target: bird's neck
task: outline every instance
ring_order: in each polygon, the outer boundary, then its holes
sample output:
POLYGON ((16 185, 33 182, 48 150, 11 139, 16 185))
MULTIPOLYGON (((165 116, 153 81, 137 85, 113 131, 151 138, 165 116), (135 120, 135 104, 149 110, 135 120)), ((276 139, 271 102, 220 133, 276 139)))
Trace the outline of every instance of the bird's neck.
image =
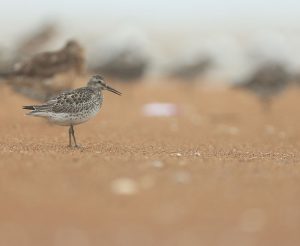
POLYGON ((97 93, 100 95, 102 95, 102 91, 103 91, 101 88, 97 87, 89 87, 91 88, 97 93))

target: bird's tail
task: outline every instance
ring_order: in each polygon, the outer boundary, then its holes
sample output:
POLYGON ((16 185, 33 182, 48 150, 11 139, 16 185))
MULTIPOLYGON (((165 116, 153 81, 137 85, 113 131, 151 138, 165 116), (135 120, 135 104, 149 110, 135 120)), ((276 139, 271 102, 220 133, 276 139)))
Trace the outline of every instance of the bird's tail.
POLYGON ((32 105, 28 105, 30 106, 24 106, 21 108, 28 110, 35 110, 35 107, 32 105))
POLYGON ((47 107, 49 105, 27 105, 29 106, 24 106, 21 108, 28 110, 32 110, 25 115, 37 116, 46 117, 48 116, 47 107))

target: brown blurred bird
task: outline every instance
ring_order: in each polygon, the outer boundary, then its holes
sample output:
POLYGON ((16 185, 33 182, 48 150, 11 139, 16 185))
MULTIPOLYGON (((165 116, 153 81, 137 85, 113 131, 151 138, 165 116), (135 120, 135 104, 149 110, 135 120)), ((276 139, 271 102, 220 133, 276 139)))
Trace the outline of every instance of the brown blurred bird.
POLYGON ((242 83, 234 86, 236 88, 240 88, 248 90, 253 92, 259 98, 263 105, 264 111, 270 111, 271 101, 273 97, 281 93, 289 85, 290 79, 290 74, 286 71, 285 67, 280 64, 274 63, 269 63, 271 64, 266 64, 262 66, 256 71, 254 72, 252 76, 242 83))
POLYGON ((63 48, 57 51, 51 52, 45 52, 34 55, 31 59, 15 64, 13 71, 2 74, 0 76, 7 79, 7 83, 13 87, 17 91, 31 98, 39 100, 45 100, 63 90, 70 89, 76 76, 83 74, 85 67, 84 50, 76 41, 72 40, 67 42, 63 48))

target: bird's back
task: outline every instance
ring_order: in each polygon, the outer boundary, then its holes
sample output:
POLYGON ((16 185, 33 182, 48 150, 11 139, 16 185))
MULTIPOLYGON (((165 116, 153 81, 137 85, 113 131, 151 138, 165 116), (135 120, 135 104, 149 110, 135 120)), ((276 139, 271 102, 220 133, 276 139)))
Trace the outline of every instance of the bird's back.
POLYGON ((56 113, 66 112, 69 113, 75 113, 79 112, 83 110, 88 110, 96 105, 103 102, 102 101, 102 94, 101 94, 96 90, 92 88, 88 87, 84 87, 73 90, 62 93, 58 96, 53 98, 48 101, 48 105, 54 103, 52 107, 52 111, 56 113))

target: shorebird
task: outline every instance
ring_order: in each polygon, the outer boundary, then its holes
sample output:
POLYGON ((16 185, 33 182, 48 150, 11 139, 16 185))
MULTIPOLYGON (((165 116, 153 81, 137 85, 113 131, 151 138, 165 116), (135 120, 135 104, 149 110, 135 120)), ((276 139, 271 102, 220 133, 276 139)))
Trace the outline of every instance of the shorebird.
POLYGON ((290 77, 284 66, 276 63, 269 63, 271 64, 266 64, 258 69, 246 82, 237 85, 233 87, 237 88, 241 88, 246 89, 255 93, 262 103, 264 111, 270 111, 271 101, 273 97, 281 93, 289 84, 290 77))
POLYGON ((85 61, 82 47, 75 41, 71 40, 60 50, 52 52, 45 52, 37 54, 28 60, 15 64, 13 71, 8 72, 0 75, 0 77, 3 77, 7 79, 7 83, 13 87, 17 91, 31 98, 41 100, 45 100, 63 90, 70 89, 72 81, 74 81, 75 77, 82 74, 85 68, 85 61))
POLYGON ((52 77, 58 73, 63 72, 69 69, 73 69, 78 73, 82 72, 84 67, 83 60, 84 60, 82 47, 74 40, 69 40, 63 48, 57 51, 51 52, 45 52, 37 54, 30 59, 24 62, 17 63, 13 72, 14 75, 29 76, 39 77, 43 78, 52 77))
POLYGON ((80 124, 86 122, 97 114, 101 107, 103 100, 103 96, 102 91, 107 90, 121 96, 121 92, 114 89, 106 84, 102 76, 98 75, 93 75, 87 83, 87 86, 80 88, 60 93, 60 94, 52 98, 45 103, 40 105, 35 105, 23 106, 23 109, 32 110, 27 115, 47 118, 49 121, 58 125, 69 126, 69 147, 72 147, 71 135, 73 138, 75 147, 78 147, 75 136, 74 129, 74 125, 80 124))

